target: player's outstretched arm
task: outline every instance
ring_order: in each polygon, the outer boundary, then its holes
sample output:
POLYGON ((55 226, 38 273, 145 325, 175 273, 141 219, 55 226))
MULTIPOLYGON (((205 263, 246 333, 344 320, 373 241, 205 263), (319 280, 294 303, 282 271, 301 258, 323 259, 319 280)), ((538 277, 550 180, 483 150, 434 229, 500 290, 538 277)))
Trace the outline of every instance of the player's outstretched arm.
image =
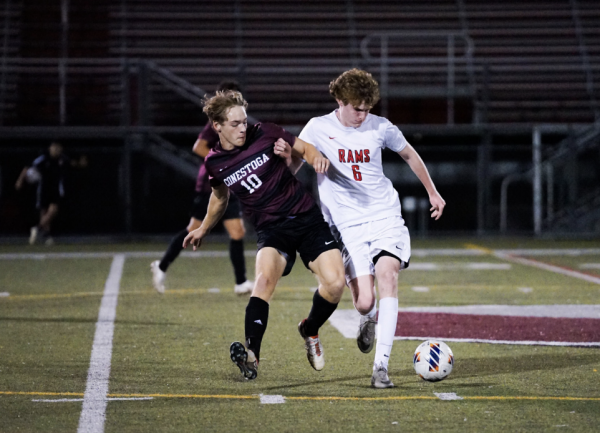
POLYGON ((218 187, 214 187, 211 195, 206 215, 201 225, 198 229, 191 231, 186 237, 183 242, 183 248, 185 248, 189 245, 192 245, 194 251, 201 246, 202 240, 211 230, 214 227, 224 214, 228 204, 229 192, 228 188, 223 183, 218 187))
POLYGON ((284 159, 290 171, 295 175, 304 163, 304 160, 300 158, 292 153, 292 148, 289 143, 281 138, 275 142, 274 153, 284 159))
POLYGON ((320 152, 311 144, 304 141, 296 137, 294 145, 292 149, 292 153, 303 159, 314 168, 317 173, 326 173, 330 165, 330 161, 320 152))
POLYGON ((413 147, 409 143, 405 148, 398 153, 408 164, 413 172, 415 173, 428 192, 429 198, 431 205, 430 211, 432 212, 431 217, 437 220, 441 217, 446 203, 437 190, 422 159, 413 147))
POLYGON ((27 169, 28 171, 29 167, 24 167, 19 176, 15 184, 15 188, 17 191, 21 189, 23 185, 25 178, 27 174, 27 169))

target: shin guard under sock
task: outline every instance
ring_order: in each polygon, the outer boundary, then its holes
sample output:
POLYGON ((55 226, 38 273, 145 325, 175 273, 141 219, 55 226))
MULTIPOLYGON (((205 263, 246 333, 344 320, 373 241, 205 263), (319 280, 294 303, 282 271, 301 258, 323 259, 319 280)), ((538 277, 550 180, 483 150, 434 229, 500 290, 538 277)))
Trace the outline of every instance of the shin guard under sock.
POLYGON ((336 309, 338 305, 329 302, 322 297, 317 289, 313 297, 313 305, 304 325, 304 330, 308 336, 316 336, 321 326, 326 322, 336 309))
POLYGON ((243 284, 246 280, 246 270, 244 252, 244 240, 235 240, 231 239, 229 245, 229 251, 230 259, 234 269, 235 278, 236 284, 243 284))
POLYGON ((398 311, 398 298, 389 297, 387 298, 380 299, 379 304, 378 329, 377 336, 376 350, 374 362, 374 369, 378 364, 382 364, 387 370, 397 325, 398 311))
POLYGON ((161 271, 166 272, 171 263, 178 257, 183 248, 182 244, 184 240, 188 233, 187 229, 184 229, 177 234, 171 241, 168 248, 160 262, 159 267, 161 271))
POLYGON ((251 297, 246 308, 245 325, 246 347, 252 350, 259 361, 260 357, 260 350, 262 339, 267 327, 269 312, 269 304, 265 301, 257 297, 251 297))

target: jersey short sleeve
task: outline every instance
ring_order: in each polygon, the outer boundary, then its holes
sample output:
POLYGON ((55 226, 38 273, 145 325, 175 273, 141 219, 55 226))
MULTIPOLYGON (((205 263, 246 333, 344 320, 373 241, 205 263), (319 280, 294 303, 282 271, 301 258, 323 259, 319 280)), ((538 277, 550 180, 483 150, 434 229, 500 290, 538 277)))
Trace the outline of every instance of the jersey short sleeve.
POLYGON ((214 153, 212 149, 207 156, 205 160, 204 168, 208 176, 209 184, 211 188, 216 188, 223 184, 223 180, 218 177, 214 175, 210 167, 206 164, 206 160, 214 153))
POLYGON ((318 148, 318 140, 315 139, 314 134, 314 126, 315 122, 314 118, 307 123, 301 132, 299 136, 300 139, 304 141, 313 145, 318 148))
POLYGON ((42 165, 46 160, 47 159, 46 155, 42 155, 38 157, 33 161, 32 166, 38 169, 39 170, 42 166, 42 165))
POLYGON ((291 148, 294 146, 296 137, 295 136, 278 125, 271 123, 265 123, 261 125, 262 130, 267 134, 271 136, 277 140, 277 138, 281 138, 290 144, 291 148))
POLYGON ((400 152, 405 148, 408 143, 404 136, 397 126, 388 121, 387 121, 385 125, 384 140, 384 146, 395 152, 400 152))

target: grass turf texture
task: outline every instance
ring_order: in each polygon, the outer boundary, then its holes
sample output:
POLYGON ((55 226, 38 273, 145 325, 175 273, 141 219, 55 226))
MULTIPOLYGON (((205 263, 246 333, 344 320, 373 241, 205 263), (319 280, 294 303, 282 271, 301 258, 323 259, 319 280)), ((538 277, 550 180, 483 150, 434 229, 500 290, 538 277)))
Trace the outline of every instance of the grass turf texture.
MULTIPOLYGON (((125 261, 115 325, 109 397, 156 396, 150 401, 108 401, 105 432, 181 431, 416 431, 434 423, 441 431, 545 431, 563 428, 572 431, 597 431, 600 418, 600 359, 598 349, 450 343, 457 361, 452 375, 442 383, 430 384, 416 377, 412 368, 412 354, 418 342, 395 341, 389 374, 397 387, 388 391, 369 388, 373 354, 360 354, 354 340, 345 339, 328 323, 321 331, 327 362, 323 372, 316 372, 309 366, 296 325, 309 311, 315 279, 298 261, 291 275, 282 279, 272 302, 257 381, 245 382, 227 356, 230 342, 243 339, 243 319, 247 298, 234 296, 231 266, 227 258, 181 258, 169 269, 167 294, 160 296, 150 287, 149 259, 129 258, 125 261), (261 405, 258 394, 286 396, 285 404, 261 405), (465 400, 441 401, 433 393, 455 393, 465 400), (218 287, 221 293, 210 293, 208 289, 218 287)), ((32 394, 0 394, 0 431, 76 431, 82 402, 42 403, 33 399, 82 398, 99 306, 111 259, 49 260, 0 260, 0 292, 10 292, 10 297, 0 299, 0 392, 27 392, 32 394), (35 395, 42 392, 72 393, 76 395, 35 395)), ((484 304, 510 304, 599 303, 600 285, 513 263, 511 271, 487 270, 408 271, 401 273, 399 290, 400 306, 484 304), (430 293, 412 292, 411 286, 429 286, 430 293), (534 291, 522 294, 518 287, 530 287, 534 291)), ((506 263, 487 255, 471 257, 414 257, 411 263, 506 263)), ((562 257, 534 257, 535 259, 578 270, 579 263, 600 262, 600 256, 562 257)), ((101 246, 103 251, 160 250, 161 246, 101 246)), ((465 243, 451 242, 415 243, 414 247, 463 248, 465 243)), ((505 241, 501 248, 533 247, 525 241, 505 241)), ((38 252, 77 251, 76 246, 60 246, 38 252)), ((564 245, 535 241, 535 248, 556 248, 564 245)), ((353 309, 348 291, 338 308, 353 309)), ((31 252, 27 248, 3 247, 2 252, 31 252)), ((592 243, 570 243, 564 247, 598 247, 592 243)), ((251 275, 255 261, 246 261, 251 275)))

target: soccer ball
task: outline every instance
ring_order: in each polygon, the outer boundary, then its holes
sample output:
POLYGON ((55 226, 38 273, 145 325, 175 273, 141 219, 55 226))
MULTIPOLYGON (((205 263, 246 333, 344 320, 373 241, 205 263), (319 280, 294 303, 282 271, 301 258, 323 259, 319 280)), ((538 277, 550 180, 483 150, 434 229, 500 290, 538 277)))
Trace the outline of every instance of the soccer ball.
POLYGON ((429 340, 422 343, 416 348, 413 359, 414 368, 417 374, 423 379, 427 381, 434 382, 440 381, 447 377, 452 372, 454 361, 454 357, 451 349, 443 341, 429 340))
POLYGON ((25 178, 27 182, 31 184, 39 182, 41 178, 41 175, 39 171, 34 167, 30 167, 26 172, 25 178))

